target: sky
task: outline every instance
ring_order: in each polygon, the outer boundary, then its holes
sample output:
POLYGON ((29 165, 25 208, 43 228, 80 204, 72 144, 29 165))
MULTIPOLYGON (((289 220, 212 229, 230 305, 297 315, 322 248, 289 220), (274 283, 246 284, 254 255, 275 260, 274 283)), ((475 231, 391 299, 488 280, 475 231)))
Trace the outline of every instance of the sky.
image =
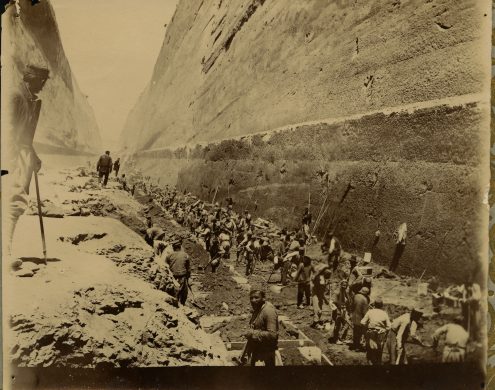
POLYGON ((55 12, 64 49, 74 75, 83 93, 88 96, 89 103, 93 108, 103 141, 103 149, 116 150, 119 143, 119 137, 128 114, 134 105, 150 78, 165 35, 166 27, 174 13, 178 0, 50 0, 55 12))

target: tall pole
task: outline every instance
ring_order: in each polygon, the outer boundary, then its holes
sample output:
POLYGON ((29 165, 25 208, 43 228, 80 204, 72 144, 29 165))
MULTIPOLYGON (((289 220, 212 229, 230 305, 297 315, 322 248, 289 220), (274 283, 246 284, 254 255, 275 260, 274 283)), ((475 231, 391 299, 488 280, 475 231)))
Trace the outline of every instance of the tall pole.
POLYGON ((45 264, 47 263, 47 254, 45 237, 43 221, 42 215, 42 211, 40 195, 38 177, 36 170, 34 173, 37 199, 38 212, 40 225, 41 235, 42 240, 43 252, 45 264))

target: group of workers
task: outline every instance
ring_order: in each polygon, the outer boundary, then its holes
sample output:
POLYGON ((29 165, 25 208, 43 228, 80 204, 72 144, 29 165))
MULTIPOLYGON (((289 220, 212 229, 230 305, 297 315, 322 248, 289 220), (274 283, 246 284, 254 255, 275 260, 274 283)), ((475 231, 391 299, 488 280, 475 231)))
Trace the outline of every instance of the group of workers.
MULTIPOLYGON (((299 229, 290 232, 283 228, 279 233, 266 234, 266 227, 254 223, 248 209, 242 215, 234 211, 231 198, 223 208, 218 203, 208 204, 189 194, 182 194, 173 188, 154 186, 148 178, 139 183, 154 202, 169 212, 177 222, 187 228, 209 254, 209 260, 202 268, 210 266, 213 273, 223 261, 231 257, 231 250, 235 246, 236 262, 244 260, 246 276, 254 273, 257 260, 273 262, 273 271, 280 270, 282 286, 297 285, 297 308, 313 307, 313 327, 319 329, 325 328, 322 316, 324 303, 331 307, 331 317, 326 321, 334 324, 329 341, 338 344, 350 343, 349 348, 357 352, 365 352, 369 364, 383 364, 383 351, 387 352, 389 364, 407 364, 406 343, 414 342, 424 346, 436 348, 441 336, 445 336, 442 362, 465 361, 468 340, 477 340, 475 329, 478 315, 474 308, 479 302, 479 285, 467 284, 463 308, 464 317, 440 327, 432 336, 433 344, 425 345, 416 331, 422 324, 423 313, 416 309, 409 310, 392 321, 384 308, 383 300, 378 296, 371 303, 372 277, 362 273, 363 259, 359 260, 356 256, 344 257, 341 244, 332 232, 326 235, 321 248, 325 260, 321 262, 313 261, 306 253, 312 238, 310 234, 311 215, 308 208, 304 212, 299 229), (331 285, 336 279, 338 287, 336 293, 332 294, 331 285), (466 317, 471 323, 466 326, 466 317)), ((250 322, 251 330, 245 335, 248 341, 242 357, 251 356, 250 362, 263 361, 265 365, 274 365, 277 346, 278 324, 277 313, 273 305, 267 301, 263 289, 251 290, 250 299, 254 312, 250 322)), ((178 284, 177 297, 181 305, 186 303, 191 266, 189 257, 182 248, 180 239, 172 243, 173 250, 163 254, 164 245, 157 245, 165 234, 156 224, 149 223, 146 239, 163 258, 163 262, 168 264, 178 284)))

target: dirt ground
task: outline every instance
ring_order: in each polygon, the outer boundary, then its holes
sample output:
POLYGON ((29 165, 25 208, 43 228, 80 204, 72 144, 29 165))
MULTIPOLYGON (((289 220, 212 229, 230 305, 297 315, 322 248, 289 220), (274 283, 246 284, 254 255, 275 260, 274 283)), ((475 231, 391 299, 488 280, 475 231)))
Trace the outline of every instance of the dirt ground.
POLYGON ((228 365, 227 352, 219 336, 205 333, 199 323, 199 313, 188 307, 178 308, 174 299, 151 284, 151 275, 156 264, 152 250, 138 233, 120 222, 124 214, 127 221, 134 221, 134 227, 138 232, 145 222, 140 215, 142 206, 112 183, 104 190, 94 189, 94 177, 76 176, 77 170, 45 169, 40 176, 40 186, 44 205, 43 214, 55 215, 43 219, 47 243, 48 263, 44 265, 38 215, 24 215, 19 219, 13 242, 13 255, 24 260, 22 270, 15 272, 3 272, 5 319, 10 323, 5 332, 7 359, 16 366, 26 367, 133 367, 203 365, 228 365), (90 207, 87 216, 72 216, 80 203, 90 207), (74 188, 82 188, 78 193, 70 190, 74 188))
MULTIPOLYGON (((216 273, 212 273, 210 267, 203 271, 202 266, 208 262, 208 255, 194 239, 187 239, 184 244, 193 261, 193 290, 197 296, 195 301, 202 308, 198 310, 203 314, 221 317, 236 317, 211 328, 215 331, 219 331, 223 341, 242 341, 242 333, 248 329, 249 302, 248 293, 251 286, 263 287, 267 293, 267 300, 271 301, 278 310, 279 314, 287 317, 318 346, 334 365, 344 365, 367 364, 365 353, 350 350, 347 344, 339 345, 329 342, 329 338, 333 331, 333 324, 330 318, 330 307, 324 307, 324 318, 327 322, 323 331, 311 327, 313 312, 311 306, 299 310, 296 305, 297 288, 293 286, 284 289, 279 293, 275 293, 272 286, 276 286, 280 280, 280 272, 275 271, 267 284, 272 268, 272 263, 258 263, 254 274, 244 279, 244 264, 238 264, 235 259, 235 251, 232 251, 230 259, 222 262, 216 273)), ((451 320, 459 313, 459 309, 445 309, 439 316, 433 312, 431 295, 419 296, 417 291, 419 282, 417 278, 396 275, 392 278, 374 278, 371 295, 371 302, 380 295, 385 303, 385 309, 392 320, 413 307, 420 310, 425 314, 418 332, 426 344, 431 344, 431 336, 436 328, 451 320)), ((430 348, 408 343, 407 350, 410 363, 439 362, 440 354, 436 353, 430 348)), ((170 220, 170 215, 153 206, 149 213, 165 230, 171 230, 185 238, 189 234, 183 227, 170 220)), ((296 349, 280 350, 285 365, 300 365, 309 364, 296 349)), ((308 255, 316 262, 324 261, 318 244, 308 248, 308 255)), ((339 275, 349 267, 344 260, 332 281, 332 291, 337 292, 339 275)), ((135 198, 143 204, 149 204, 149 197, 137 193, 135 198)), ((280 340, 293 337, 281 327, 280 340)), ((375 276, 382 270, 382 266, 371 263, 375 276)), ((348 338, 352 336, 352 331, 348 331, 348 338)), ((478 353, 473 351, 473 360, 478 353)), ((385 361, 388 356, 384 353, 385 361)))
MULTIPOLYGON (((55 214, 57 218, 45 218, 51 256, 62 259, 45 265, 26 263, 26 272, 31 271, 31 278, 8 278, 15 290, 25 289, 23 296, 14 298, 20 310, 11 312, 13 340, 17 340, 12 349, 13 361, 18 364, 33 365, 69 364, 90 366, 103 365, 115 360, 119 366, 201 364, 228 364, 224 347, 220 342, 243 341, 243 334, 248 328, 250 309, 248 293, 253 285, 267 290, 267 299, 273 303, 281 316, 285 316, 320 348, 334 365, 366 364, 365 353, 348 350, 349 346, 330 343, 329 338, 333 331, 329 307, 324 307, 325 328, 321 330, 310 327, 313 316, 312 307, 301 309, 296 307, 296 287, 291 286, 275 294, 274 287, 280 282, 280 271, 275 271, 267 284, 272 268, 272 263, 258 263, 254 275, 244 278, 244 265, 236 263, 235 252, 213 274, 210 267, 203 269, 208 261, 207 253, 185 228, 179 225, 162 209, 150 201, 150 197, 137 190, 134 197, 119 189, 115 180, 104 190, 98 189, 96 179, 80 168, 47 173, 42 177, 42 188, 51 188, 45 192, 43 214, 55 214), (192 261, 191 293, 186 307, 179 313, 167 295, 155 289, 151 275, 157 265, 150 247, 144 243, 145 222, 149 215, 166 233, 166 239, 178 236, 185 238, 184 247, 192 261), (54 319, 65 316, 71 307, 75 325, 54 324, 54 319), (41 291, 42 304, 29 302, 29 291, 41 291), (30 306, 32 314, 41 307, 43 312, 30 321, 24 315, 26 306, 30 306), (50 334, 40 340, 32 336, 41 329, 50 334), (49 312, 46 305, 53 300, 61 308, 49 312), (80 324, 88 315, 99 319, 88 321, 93 325, 80 324), (65 291, 60 282, 59 274, 65 275, 67 285, 65 291), (78 353, 67 353, 68 346, 78 346, 78 353), (90 329, 96 329, 101 338, 91 336, 90 329), (131 329, 142 329, 133 333, 130 341, 127 335, 131 329), (102 341, 111 334, 114 341, 102 341), (85 342, 79 341, 78 334, 84 335, 85 342), (160 312, 167 317, 160 321, 160 312), (169 329, 180 332, 174 336, 169 329), (57 329, 55 333, 47 331, 57 329)), ((396 277, 391 279, 374 278, 371 299, 382 296, 391 320, 414 306, 426 313, 419 333, 427 343, 431 343, 430 336, 434 330, 458 313, 458 309, 444 311, 440 316, 433 313, 430 296, 418 298, 416 278, 396 277)), ((22 231, 36 231, 37 215, 22 217, 16 238, 17 255, 34 258, 33 252, 39 256, 40 240, 35 239, 26 246, 22 231)), ((416 345, 407 345, 411 364, 439 361, 439 356, 430 349, 416 345)), ((301 365, 310 364, 296 348, 281 348, 283 365, 301 365)), ((299 335, 281 325, 279 340, 297 339, 299 335)), ((308 255, 316 262, 322 261, 319 245, 308 247, 308 255)), ((333 293, 337 290, 338 272, 332 282, 333 293)), ((382 268, 373 264, 375 275, 382 268)), ((34 202, 30 207, 32 215, 36 213, 34 202)))

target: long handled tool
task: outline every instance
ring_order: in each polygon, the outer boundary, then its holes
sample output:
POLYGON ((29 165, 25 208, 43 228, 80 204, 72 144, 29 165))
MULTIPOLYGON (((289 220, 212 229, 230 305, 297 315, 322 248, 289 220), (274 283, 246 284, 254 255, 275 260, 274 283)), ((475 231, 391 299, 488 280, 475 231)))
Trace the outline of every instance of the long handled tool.
POLYGON ((264 283, 268 284, 269 283, 271 278, 275 271, 276 270, 274 266, 266 282, 264 283))
POLYGON ((212 204, 214 204, 217 194, 219 188, 217 185, 216 188, 213 199, 212 200, 212 204))
POLYGON ((334 226, 335 219, 336 221, 337 214, 341 206, 346 198, 350 190, 354 188, 354 187, 350 181, 349 182, 339 202, 336 206, 333 212, 333 214, 328 225, 324 235, 325 237, 328 231, 331 226, 332 226, 334 230, 337 224, 336 222, 334 226))
POLYGON ((44 229, 42 214, 42 211, 40 195, 38 177, 37 172, 34 172, 36 190, 37 200, 38 213, 39 217, 40 226, 42 242, 43 250, 44 262, 46 265, 47 261, 47 253, 45 236, 44 229))

